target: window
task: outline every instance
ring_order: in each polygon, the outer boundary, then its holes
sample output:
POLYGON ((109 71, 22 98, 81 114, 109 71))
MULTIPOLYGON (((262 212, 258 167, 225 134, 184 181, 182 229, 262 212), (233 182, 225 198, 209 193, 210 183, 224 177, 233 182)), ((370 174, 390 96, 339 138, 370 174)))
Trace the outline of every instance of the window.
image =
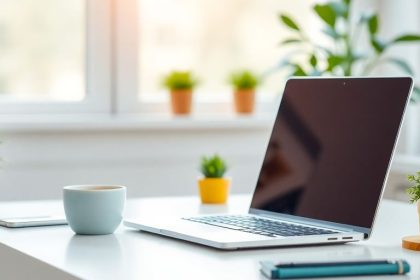
MULTIPOLYGON (((168 93, 161 85, 162 77, 172 70, 191 70, 198 76, 200 83, 195 94, 195 110, 201 114, 227 112, 231 112, 231 88, 228 84, 228 75, 235 70, 248 68, 262 75, 278 63, 281 56, 290 50, 279 48, 279 42, 291 34, 278 23, 278 15, 281 10, 296 15, 299 21, 306 27, 311 28, 312 23, 307 20, 312 1, 296 1, 285 3, 274 0, 261 1, 255 0, 233 0, 228 2, 220 0, 132 0, 129 8, 125 4, 117 14, 119 25, 117 31, 119 38, 117 45, 120 71, 130 73, 128 77, 121 74, 117 80, 120 87, 118 108, 120 112, 144 112, 148 113, 167 112, 168 93), (138 34, 138 42, 133 42, 134 34, 138 34), (132 71, 136 71, 137 75, 132 77, 132 71), (130 32, 126 32, 129 25, 130 32)), ((264 103, 270 103, 283 88, 285 78, 284 74, 270 76, 259 90, 258 98, 264 103)))
POLYGON ((26 0, 14 1, 4 1, 0 3, 1 7, 0 12, 0 95, 2 99, 29 101, 44 100, 77 101, 82 100, 85 94, 84 81, 85 71, 84 67, 85 59, 85 8, 82 0, 74 1, 41 0, 37 1, 26 0))
MULTIPOLYGON (((278 13, 285 8, 284 3, 274 0, 261 1, 255 0, 244 1, 240 0, 225 1, 221 0, 139 0, 139 37, 140 41, 139 50, 139 97, 141 101, 159 100, 162 96, 166 97, 160 86, 161 77, 173 69, 189 69, 196 72, 201 81, 198 91, 198 99, 202 101, 229 101, 231 88, 227 83, 230 72, 240 69, 248 68, 260 74, 265 73, 277 63, 282 53, 278 45, 281 39, 287 34, 278 21, 278 13)), ((282 89, 282 80, 285 76, 268 79, 260 89, 260 96, 273 97, 282 89)), ((304 11, 298 19, 302 20, 304 15, 309 12, 308 1, 294 1, 287 4, 289 11, 297 10, 304 11)))
MULTIPOLYGON (((298 19, 303 22, 309 12, 309 1, 300 0, 286 5, 278 0, 233 0, 228 2, 220 0, 129 0, 125 1, 99 0, 42 0, 34 2, 27 0, 12 1, 0 0, 2 7, 0 14, 0 108, 2 113, 36 113, 40 112, 67 113, 108 113, 112 112, 127 113, 158 113, 167 111, 167 94, 160 84, 163 75, 174 69, 190 69, 196 73, 201 82, 196 95, 196 106, 217 112, 230 110, 230 86, 226 83, 230 72, 238 69, 249 68, 261 74, 276 64, 284 51, 278 47, 278 42, 288 34, 278 22, 278 13, 282 10, 299 15, 298 19)), ((262 100, 271 101, 283 87, 284 76, 273 76, 264 83, 259 95, 262 100)))
POLYGON ((109 81, 108 72, 109 50, 109 28, 104 27, 110 22, 109 15, 109 9, 100 9, 99 2, 107 3, 107 1, 65 0, 41 0, 37 1, 23 0, 12 1, 6 0, 0 0, 0 112, 5 113, 43 113, 47 112, 64 113, 108 111, 109 85, 100 80, 109 81))
MULTIPOLYGON (((281 54, 278 44, 285 33, 278 21, 277 14, 286 6, 281 1, 275 0, 260 1, 256 0, 233 0, 229 1, 217 0, 139 0, 138 10, 139 14, 139 100, 144 101, 159 100, 164 94, 160 84, 163 75, 174 69, 188 69, 196 72, 201 82, 197 92, 202 101, 229 100, 230 86, 226 83, 230 72, 238 69, 249 68, 259 73, 263 73, 276 64, 281 54)), ((281 90, 282 86, 278 78, 267 81, 260 90, 265 95, 273 96, 281 90)), ((288 3, 287 8, 295 8, 308 11, 308 4, 298 0, 297 3, 288 3)))
MULTIPOLYGON (((290 49, 279 47, 279 41, 291 35, 279 22, 278 16, 281 11, 292 15, 307 32, 318 37, 320 23, 313 15, 311 8, 316 0, 281 1, 277 0, 128 0, 37 0, 0 0, 0 113, 116 113, 121 114, 130 113, 151 114, 168 113, 168 95, 161 85, 162 76, 174 69, 189 69, 196 73, 201 82, 197 89, 194 108, 198 114, 231 112, 231 89, 227 82, 228 76, 233 70, 248 68, 262 74, 275 65, 290 49)), ((261 104, 269 103, 282 91, 286 73, 276 73, 268 78, 259 90, 258 98, 261 104)), ((387 6, 394 6, 391 2, 387 6)))

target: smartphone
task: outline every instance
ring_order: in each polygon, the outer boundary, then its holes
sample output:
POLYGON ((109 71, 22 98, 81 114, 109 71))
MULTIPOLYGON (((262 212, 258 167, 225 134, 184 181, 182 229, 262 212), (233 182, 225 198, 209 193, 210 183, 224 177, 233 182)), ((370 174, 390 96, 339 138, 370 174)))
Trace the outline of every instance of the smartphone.
POLYGON ((65 217, 61 216, 39 216, 35 217, 26 217, 4 218, 0 218, 0 226, 11 228, 35 227, 42 226, 65 225, 67 224, 65 217))

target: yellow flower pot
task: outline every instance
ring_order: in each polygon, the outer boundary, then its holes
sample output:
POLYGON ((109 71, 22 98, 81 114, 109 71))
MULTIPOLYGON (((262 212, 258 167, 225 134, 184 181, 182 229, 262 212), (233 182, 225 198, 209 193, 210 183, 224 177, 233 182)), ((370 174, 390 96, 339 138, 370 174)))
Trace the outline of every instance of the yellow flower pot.
POLYGON ((221 203, 225 203, 227 200, 229 191, 230 181, 232 181, 228 178, 203 178, 198 181, 200 195, 202 203, 215 203, 213 204, 221 203))

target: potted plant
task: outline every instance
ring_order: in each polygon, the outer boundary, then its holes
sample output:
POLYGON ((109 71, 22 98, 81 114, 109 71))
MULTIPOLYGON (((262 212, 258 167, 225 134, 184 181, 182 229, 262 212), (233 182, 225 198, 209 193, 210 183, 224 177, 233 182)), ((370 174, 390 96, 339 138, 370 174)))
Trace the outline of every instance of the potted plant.
POLYGON ((194 89, 198 82, 191 72, 187 71, 173 71, 165 76, 163 80, 163 85, 170 91, 172 112, 177 115, 183 115, 191 113, 192 101, 192 94, 194 89))
POLYGON ((417 209, 419 216, 419 227, 420 225, 420 171, 415 175, 408 175, 407 178, 408 180, 412 185, 406 189, 406 191, 410 199, 410 203, 417 203, 417 209))
MULTIPOLYGON (((278 69, 289 69, 289 76, 366 76, 375 75, 374 70, 384 65, 389 65, 409 76, 414 76, 413 61, 404 58, 404 53, 397 55, 391 50, 397 45, 418 44, 420 40, 420 34, 416 33, 399 34, 385 39, 380 33, 381 21, 377 12, 367 12, 357 9, 355 1, 345 0, 328 0, 313 5, 312 9, 315 15, 323 24, 321 30, 328 43, 321 43, 317 40, 312 39, 308 31, 304 30, 300 24, 287 14, 281 12, 278 17, 279 22, 291 31, 292 35, 279 43, 282 48, 291 47, 290 52, 280 60, 270 72, 274 72, 278 69)), ((408 120, 417 119, 418 105, 413 104, 420 99, 420 85, 416 84, 411 97, 411 104, 407 109, 406 119, 402 128, 401 137, 398 147, 400 152, 411 152, 412 148, 409 143, 418 141, 417 139, 415 122, 408 120)))
POLYGON ((233 87, 234 91, 233 96, 234 94, 234 103, 235 109, 237 113, 248 114, 254 112, 255 102, 255 91, 256 87, 260 84, 260 80, 255 74, 248 70, 245 70, 232 73, 230 77, 230 82, 233 87))
MULTIPOLYGON (((413 175, 408 175, 407 179, 412 184, 406 190, 407 193, 410 199, 409 202, 412 203, 417 203, 417 209, 419 220, 419 226, 420 224, 420 171, 413 175)), ((408 236, 403 238, 402 242, 402 246, 407 249, 413 250, 420 251, 420 235, 416 235, 414 236, 408 236)))
POLYGON ((198 181, 199 190, 202 203, 225 203, 227 200, 230 183, 231 180, 229 178, 225 178, 224 175, 227 170, 227 166, 224 160, 216 154, 211 157, 203 157, 201 161, 201 171, 204 177, 198 181))
MULTIPOLYGON (((291 52, 278 63, 277 67, 281 69, 286 68, 290 70, 290 75, 297 76, 319 76, 323 75, 354 76, 365 76, 372 75, 373 70, 379 66, 385 64, 393 65, 407 75, 414 76, 414 71, 406 59, 388 54, 388 50, 397 45, 415 43, 420 42, 420 34, 409 33, 401 34, 391 38, 382 38, 379 33, 380 27, 380 20, 377 13, 368 14, 363 12, 352 16, 354 1, 344 0, 331 0, 322 3, 318 3, 313 6, 313 11, 323 24, 322 31, 325 37, 329 40, 330 44, 323 45, 316 41, 312 40, 308 34, 294 19, 283 13, 279 14, 279 21, 293 33, 292 37, 287 38, 280 43, 281 47, 294 46, 296 50, 291 52)), ((420 99, 420 86, 415 86, 413 91, 412 100, 420 99)))

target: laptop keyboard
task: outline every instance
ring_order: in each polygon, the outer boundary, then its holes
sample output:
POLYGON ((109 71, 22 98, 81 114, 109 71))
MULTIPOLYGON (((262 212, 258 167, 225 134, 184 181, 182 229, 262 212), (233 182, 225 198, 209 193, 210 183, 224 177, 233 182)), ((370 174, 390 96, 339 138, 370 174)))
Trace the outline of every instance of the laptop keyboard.
POLYGON ((309 235, 332 234, 338 232, 323 229, 310 227, 265 219, 251 216, 233 215, 228 215, 222 216, 219 215, 215 216, 207 216, 199 217, 183 218, 186 220, 230 229, 250 233, 271 237, 284 236, 305 236, 309 235))

